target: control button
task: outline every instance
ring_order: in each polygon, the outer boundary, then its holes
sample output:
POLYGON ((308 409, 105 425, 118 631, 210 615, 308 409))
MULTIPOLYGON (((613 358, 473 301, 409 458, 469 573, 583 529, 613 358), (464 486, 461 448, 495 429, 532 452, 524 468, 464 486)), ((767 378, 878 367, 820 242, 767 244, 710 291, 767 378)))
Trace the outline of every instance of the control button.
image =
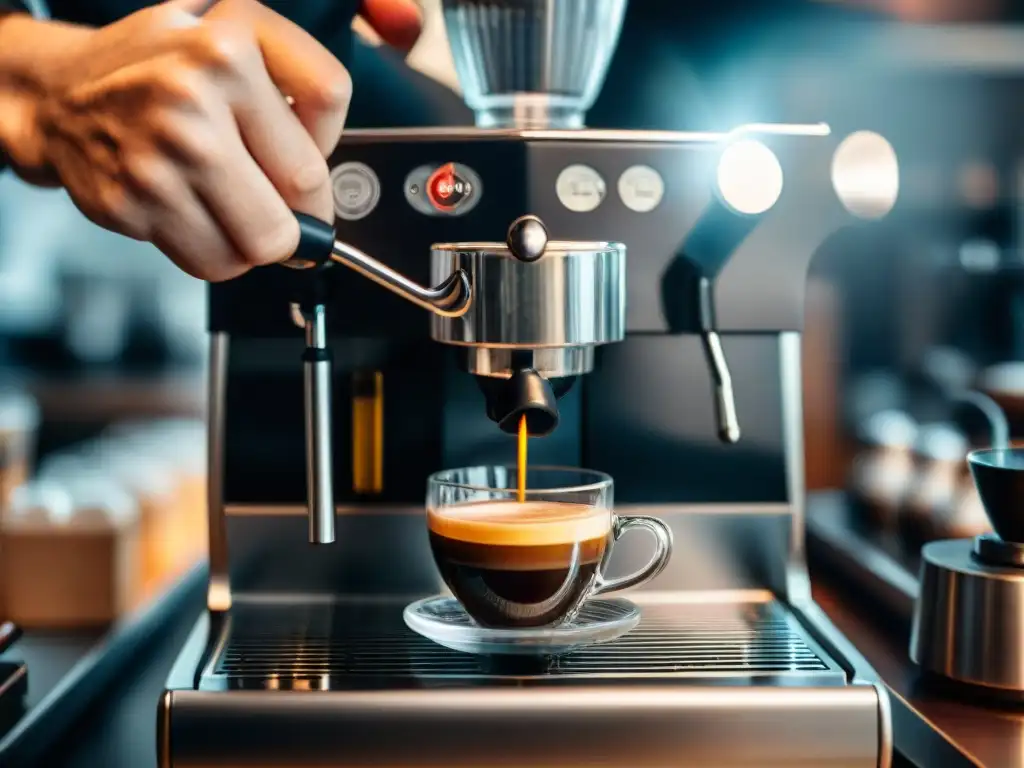
POLYGON ((477 206, 482 198, 483 188, 480 178, 472 168, 457 162, 448 162, 419 166, 410 172, 405 179, 404 192, 407 202, 418 212, 431 217, 444 216, 458 217, 467 214, 477 206))
POLYGON ((570 211, 582 213, 594 211, 602 202, 606 194, 606 184, 600 174, 591 167, 584 165, 572 165, 565 168, 559 175, 556 181, 556 192, 561 203, 570 211))
POLYGON ((356 162, 349 162, 336 167, 331 171, 335 211, 340 218, 351 221, 362 219, 374 210, 380 198, 380 183, 372 169, 364 164, 356 162))
POLYGON ((449 163, 437 169, 427 180, 426 190, 429 201, 440 211, 451 211, 458 207, 468 199, 473 191, 472 184, 460 174, 454 164, 449 163))
POLYGON ((645 213, 654 210, 660 203, 664 195, 664 182, 659 173, 651 167, 643 165, 637 165, 629 168, 621 175, 618 181, 618 192, 623 203, 628 208, 639 213, 645 213))

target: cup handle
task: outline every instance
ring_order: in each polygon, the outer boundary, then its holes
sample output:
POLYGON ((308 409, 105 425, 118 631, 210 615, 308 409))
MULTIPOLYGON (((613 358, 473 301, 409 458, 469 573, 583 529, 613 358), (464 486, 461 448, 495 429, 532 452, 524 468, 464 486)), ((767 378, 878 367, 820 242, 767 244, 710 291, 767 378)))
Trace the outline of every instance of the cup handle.
POLYGON ((641 529, 649 531, 654 537, 656 544, 655 553, 647 565, 632 574, 615 579, 606 579, 603 574, 613 548, 609 547, 602 562, 592 596, 629 588, 645 583, 660 574, 668 563, 672 553, 673 539, 671 528, 660 519, 646 516, 615 517, 612 530, 613 541, 617 541, 630 529, 641 529))

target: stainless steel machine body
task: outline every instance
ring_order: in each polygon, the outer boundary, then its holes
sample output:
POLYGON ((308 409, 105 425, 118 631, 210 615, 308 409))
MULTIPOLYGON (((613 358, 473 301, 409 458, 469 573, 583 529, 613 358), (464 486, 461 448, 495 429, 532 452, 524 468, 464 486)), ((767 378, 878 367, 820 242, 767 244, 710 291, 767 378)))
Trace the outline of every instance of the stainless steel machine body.
MULTIPOLYGON (((410 599, 442 589, 428 546, 422 504, 427 473, 448 466, 509 461, 515 444, 487 419, 479 389, 451 346, 432 341, 423 311, 347 272, 338 275, 327 323, 335 356, 333 416, 336 542, 319 548, 307 544, 301 377, 296 366, 304 344, 290 319, 279 275, 259 274, 211 289, 210 542, 209 614, 201 619, 171 678, 161 708, 161 745, 167 766, 229 765, 259 759, 265 764, 404 765, 415 755, 420 764, 470 765, 499 754, 514 762, 546 765, 619 754, 622 765, 790 765, 813 753, 819 766, 885 765, 889 754, 887 697, 871 672, 812 602, 804 563, 800 339, 803 274, 817 246, 848 219, 827 185, 832 137, 766 134, 790 185, 773 209, 758 218, 729 213, 715 192, 715 165, 735 136, 520 132, 411 135, 369 133, 348 135, 336 158, 377 169, 388 214, 338 224, 346 240, 392 257, 391 264, 429 283, 429 246, 454 229, 450 218, 422 216, 401 194, 407 170, 432 157, 453 157, 516 189, 511 199, 481 200, 473 218, 454 222, 464 238, 485 237, 525 210, 537 212, 559 237, 620 240, 628 247, 626 339, 597 349, 594 366, 561 401, 562 424, 530 447, 537 462, 593 466, 613 474, 619 508, 661 516, 672 524, 678 545, 669 569, 634 596, 647 617, 628 638, 540 669, 504 670, 433 646, 401 626, 400 609, 410 599), (728 264, 715 282, 715 327, 730 368, 743 436, 735 446, 721 442, 712 402, 713 383, 698 322, 678 333, 669 327, 662 301, 670 268, 691 238, 714 242, 701 227, 705 215, 742 227, 728 264), (613 178, 639 162, 665 174, 666 199, 644 216, 609 197, 601 214, 579 215, 558 200, 556 179, 567 163, 586 164, 613 178), (378 435, 358 427, 367 371, 383 386, 370 398, 383 412, 378 435), (379 486, 361 485, 358 463, 379 463, 379 486), (521 176, 510 176, 506 153, 517 155, 521 176)), ((629 569, 643 554, 624 540, 616 569, 629 569)), ((679 304, 698 303, 683 287, 679 304)))
POLYGON ((626 250, 621 244, 609 243, 549 242, 542 259, 533 264, 510 257, 507 246, 489 243, 437 244, 431 255, 431 275, 436 281, 461 269, 474 276, 474 299, 465 313, 457 317, 436 315, 431 318, 431 337, 438 342, 464 347, 466 371, 477 376, 508 377, 513 369, 511 357, 519 351, 529 352, 529 364, 548 379, 590 373, 598 346, 622 340, 625 330, 626 286, 625 282, 626 250), (508 311, 510 296, 518 311, 508 311))
MULTIPOLYGON (((840 141, 823 126, 751 126, 726 134, 597 131, 526 128, 348 132, 330 162, 336 190, 337 236, 347 247, 372 254, 418 285, 435 285, 455 268, 467 268, 472 299, 459 317, 428 318, 419 306, 341 269, 327 283, 324 337, 334 359, 330 383, 334 544, 310 546, 306 519, 324 517, 308 494, 305 440, 325 429, 304 429, 301 359, 316 316, 302 316, 306 341, 287 310, 297 273, 261 271, 210 289, 210 577, 207 608, 179 656, 158 709, 161 768, 226 766, 601 765, 632 766, 889 766, 892 741, 887 693, 867 664, 813 603, 804 557, 800 335, 806 267, 823 242, 854 220, 837 195, 828 172, 840 141), (439 648, 404 628, 400 611, 412 599, 443 590, 428 545, 423 504, 427 474, 444 467, 511 462, 516 445, 487 414, 485 386, 508 375, 522 351, 545 376, 575 380, 559 390, 559 425, 547 438, 531 440, 531 462, 592 467, 612 474, 618 510, 659 516, 672 526, 676 543, 672 562, 655 580, 630 594, 645 614, 638 628, 618 641, 542 663, 509 666, 439 648), (537 215, 550 235, 552 251, 533 263, 510 262, 499 241, 523 215, 537 215)), ((548 31, 596 22, 585 2, 478 3, 450 0, 449 25, 458 59, 470 36, 457 20, 483 13, 493 25, 509 5, 549 14, 548 31)), ((610 575, 629 572, 644 559, 643 542, 622 541, 610 575)), ((536 27, 507 22, 513 42, 536 27)), ((494 108, 480 107, 482 125, 498 120, 494 108)), ((615 16, 623 2, 592 3, 615 16)), ((553 109, 557 99, 525 99, 553 109)))

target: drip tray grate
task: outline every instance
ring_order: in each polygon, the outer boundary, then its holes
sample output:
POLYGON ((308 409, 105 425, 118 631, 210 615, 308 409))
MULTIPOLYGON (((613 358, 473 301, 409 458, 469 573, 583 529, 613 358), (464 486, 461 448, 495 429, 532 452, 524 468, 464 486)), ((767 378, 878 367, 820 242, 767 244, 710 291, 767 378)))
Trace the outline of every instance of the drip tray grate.
POLYGON ((550 660, 493 660, 451 651, 421 637, 404 627, 399 604, 340 603, 291 607, 243 605, 234 608, 222 634, 219 652, 203 677, 202 688, 346 689, 402 685, 416 687, 460 684, 500 683, 602 681, 610 677, 671 680, 690 679, 715 684, 845 685, 845 674, 806 634, 789 612, 779 603, 702 605, 682 604, 644 606, 640 625, 621 639, 550 660))

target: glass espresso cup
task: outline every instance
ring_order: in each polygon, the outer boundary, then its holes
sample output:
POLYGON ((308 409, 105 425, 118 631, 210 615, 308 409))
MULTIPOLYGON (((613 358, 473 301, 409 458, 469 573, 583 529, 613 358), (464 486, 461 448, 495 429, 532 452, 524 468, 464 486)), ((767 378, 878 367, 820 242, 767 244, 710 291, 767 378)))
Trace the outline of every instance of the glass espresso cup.
POLYGON ((668 563, 672 549, 672 531, 661 519, 639 516, 624 517, 613 514, 613 478, 600 472, 571 468, 532 468, 527 471, 525 497, 518 499, 516 467, 485 466, 446 470, 432 475, 428 481, 427 513, 429 537, 435 562, 450 591, 479 625, 494 628, 518 628, 557 625, 572 619, 587 598, 643 584, 658 575, 668 563), (649 563, 631 575, 608 580, 604 574, 615 541, 631 529, 644 529, 653 534, 656 549, 649 563))

